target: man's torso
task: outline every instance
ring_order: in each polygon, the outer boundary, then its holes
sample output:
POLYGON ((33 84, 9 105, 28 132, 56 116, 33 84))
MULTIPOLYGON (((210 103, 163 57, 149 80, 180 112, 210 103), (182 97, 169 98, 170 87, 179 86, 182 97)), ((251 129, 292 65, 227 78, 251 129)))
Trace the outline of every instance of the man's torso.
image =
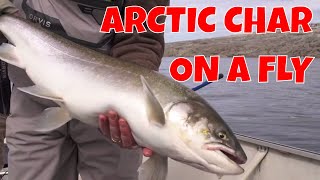
POLYGON ((80 44, 94 49, 98 49, 108 53, 114 33, 106 34, 99 32, 106 6, 111 6, 118 5, 121 9, 124 1, 120 0, 115 1, 109 0, 98 0, 94 1, 90 0, 23 0, 14 0, 14 4, 19 8, 22 15, 27 19, 36 23, 38 23, 43 27, 63 36, 68 39, 80 44))

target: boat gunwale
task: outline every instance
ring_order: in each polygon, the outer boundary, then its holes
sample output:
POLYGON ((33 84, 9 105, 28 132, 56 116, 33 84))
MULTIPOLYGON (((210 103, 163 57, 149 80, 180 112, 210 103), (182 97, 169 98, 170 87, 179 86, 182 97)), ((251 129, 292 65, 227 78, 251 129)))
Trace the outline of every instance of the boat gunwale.
POLYGON ((260 139, 253 137, 236 133, 235 134, 240 141, 247 142, 252 144, 256 144, 260 146, 268 147, 268 148, 276 150, 284 153, 288 153, 307 158, 315 160, 320 161, 320 154, 316 152, 311 151, 291 146, 278 143, 260 139))

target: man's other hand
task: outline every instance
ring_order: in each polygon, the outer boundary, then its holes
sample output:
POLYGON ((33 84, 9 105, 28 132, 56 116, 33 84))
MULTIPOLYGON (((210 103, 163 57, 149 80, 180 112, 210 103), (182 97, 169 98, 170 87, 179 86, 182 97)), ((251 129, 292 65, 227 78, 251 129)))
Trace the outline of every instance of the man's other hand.
MULTIPOLYGON (((138 147, 138 146, 133 137, 129 125, 125 119, 121 117, 114 111, 109 111, 105 114, 100 114, 99 119, 99 127, 103 135, 110 139, 111 139, 111 141, 117 144, 121 147, 123 148, 132 149, 138 147)), ((147 148, 143 148, 143 152, 144 156, 148 157, 152 156, 153 151, 147 148)))

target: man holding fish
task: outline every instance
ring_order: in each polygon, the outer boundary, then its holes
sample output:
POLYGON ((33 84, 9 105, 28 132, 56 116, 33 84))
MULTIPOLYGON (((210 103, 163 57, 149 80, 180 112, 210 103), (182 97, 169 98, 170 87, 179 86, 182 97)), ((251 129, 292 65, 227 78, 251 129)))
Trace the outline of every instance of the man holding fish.
MULTIPOLYGON (((83 179, 110 179, 114 180, 121 179, 137 179, 137 170, 142 161, 141 152, 133 138, 128 123, 113 110, 107 110, 100 115, 99 119, 100 131, 77 120, 72 120, 62 127, 47 133, 41 134, 25 130, 25 126, 32 122, 32 116, 53 103, 33 98, 28 95, 18 91, 17 87, 26 85, 31 83, 26 74, 18 68, 9 67, 10 78, 14 85, 11 103, 11 114, 18 114, 7 119, 7 143, 9 147, 9 163, 10 179, 43 180, 77 179, 79 171, 83 179), (121 148, 111 144, 111 142, 118 144, 121 148)), ((0 0, 0 11, 4 14, 13 14, 24 17, 54 32, 83 45, 106 53, 125 61, 130 61, 154 70, 158 70, 164 50, 164 41, 163 34, 156 34, 149 32, 142 34, 101 34, 99 31, 105 8, 112 5, 121 8, 131 5, 138 5, 148 9, 158 5, 169 5, 168 0, 161 1, 143 1, 129 0, 123 1, 119 0, 108 2, 104 1, 76 0, 70 0, 63 2, 56 1, 16 0, 12 3, 6 0, 0 0), (93 12, 88 13, 85 9, 89 9, 93 12)), ((152 156, 152 151, 145 147, 142 152, 146 156, 152 156)))
MULTIPOLYGON (((105 139, 110 136, 111 141, 127 148, 134 146, 134 141, 140 146, 152 149, 152 155, 139 169, 139 180, 166 180, 169 158, 205 171, 221 175, 227 174, 231 175, 240 174, 244 171, 240 164, 246 163, 247 157, 232 131, 216 111, 203 98, 187 87, 157 72, 163 52, 163 34, 154 34, 149 31, 141 34, 103 34, 98 31, 106 4, 115 5, 121 8, 131 5, 140 5, 148 11, 154 6, 168 5, 168 1, 98 1, 74 0, 66 1, 50 0, 46 1, 26 0, 16 0, 15 4, 29 21, 10 15, 0 15, 0 30, 9 41, 0 45, 0 59, 10 64, 9 75, 14 84, 11 101, 11 113, 7 121, 7 140, 9 148, 9 178, 16 179, 76 179, 79 171, 84 180, 91 179, 109 179, 114 180, 137 179, 137 169, 142 160, 138 150, 124 150, 105 139), (110 111, 105 114, 100 114, 106 111, 110 111)), ((159 16, 159 22, 164 22, 164 18, 159 16)))

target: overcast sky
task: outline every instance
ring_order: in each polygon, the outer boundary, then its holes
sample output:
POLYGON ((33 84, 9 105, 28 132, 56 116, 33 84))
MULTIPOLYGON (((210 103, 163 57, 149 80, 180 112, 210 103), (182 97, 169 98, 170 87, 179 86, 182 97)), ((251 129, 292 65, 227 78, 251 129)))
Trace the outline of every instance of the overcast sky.
MULTIPOLYGON (((211 17, 208 21, 210 23, 216 23, 216 32, 212 33, 203 33, 199 29, 194 33, 187 33, 185 27, 187 19, 184 17, 182 17, 181 28, 181 33, 170 33, 170 29, 171 19, 169 16, 167 19, 167 25, 165 36, 166 42, 170 42, 187 40, 208 38, 226 36, 231 34, 225 29, 223 22, 226 11, 230 8, 234 6, 254 7, 259 6, 264 6, 267 8, 267 12, 270 13, 272 7, 281 6, 285 7, 289 18, 291 15, 290 13, 291 7, 301 5, 306 6, 312 9, 313 13, 313 22, 320 22, 320 0, 226 0, 224 1, 218 0, 171 0, 171 6, 184 6, 202 8, 209 6, 213 6, 217 7, 216 15, 211 17)), ((242 17, 238 15, 238 19, 235 19, 236 22, 242 22, 242 17)))

